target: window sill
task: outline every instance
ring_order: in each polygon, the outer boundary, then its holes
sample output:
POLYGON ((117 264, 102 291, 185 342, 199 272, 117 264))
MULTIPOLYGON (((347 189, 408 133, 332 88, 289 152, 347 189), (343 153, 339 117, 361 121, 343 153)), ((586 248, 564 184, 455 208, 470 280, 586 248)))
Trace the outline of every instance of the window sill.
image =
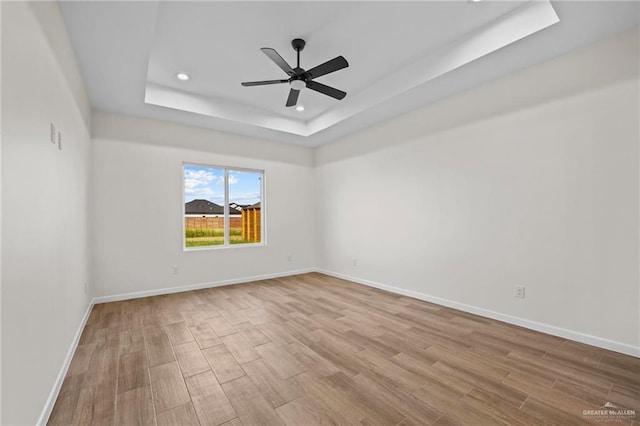
POLYGON ((242 244, 220 245, 205 246, 187 247, 183 247, 183 252, 205 251, 210 250, 218 250, 233 249, 262 247, 266 247, 266 242, 260 243, 248 243, 242 244))

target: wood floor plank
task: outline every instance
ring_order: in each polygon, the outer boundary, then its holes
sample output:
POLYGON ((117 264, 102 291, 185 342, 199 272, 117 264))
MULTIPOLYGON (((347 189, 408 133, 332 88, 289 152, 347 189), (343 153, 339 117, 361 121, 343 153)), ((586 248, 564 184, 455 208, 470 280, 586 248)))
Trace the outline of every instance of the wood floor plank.
POLYGON ((184 377, 189 377, 209 370, 210 367, 205 357, 201 351, 200 348, 196 342, 189 342, 174 347, 175 354, 181 371, 184 377))
POLYGON ((293 381, 285 380, 274 370, 261 359, 259 359, 243 364, 242 367, 264 398, 275 408, 303 396, 302 390, 293 381))
POLYGON ((79 345, 76 350, 73 358, 68 370, 67 374, 72 375, 83 374, 87 372, 91 359, 96 348, 96 343, 91 343, 89 344, 79 345))
POLYGON ((371 424, 376 424, 383 425, 400 423, 405 417, 405 416, 384 400, 357 383, 349 376, 342 372, 338 372, 321 380, 333 388, 334 392, 341 396, 343 399, 351 401, 353 404, 371 424))
POLYGON ((390 380, 371 372, 359 374, 353 378, 354 382, 391 404, 400 412, 407 417, 411 419, 417 424, 431 424, 441 416, 441 412, 437 410, 424 401, 420 400, 410 393, 406 392, 399 388, 390 380))
POLYGON ((236 379, 246 374, 228 350, 225 345, 219 345, 204 350, 203 353, 216 377, 220 384, 236 379))
POLYGON ((211 371, 206 372, 190 377, 186 379, 186 384, 198 418, 202 426, 208 425, 217 426, 238 416, 231 405, 217 380, 211 371))
POLYGON ((117 381, 118 362, 119 358, 118 354, 119 330, 111 329, 113 330, 103 330, 102 336, 96 340, 96 347, 91 356, 84 378, 83 387, 89 387, 109 384, 114 386, 117 381))
POLYGON ((316 377, 325 377, 340 371, 340 369, 317 353, 301 343, 292 343, 292 344, 281 346, 281 349, 297 360, 305 371, 312 371, 316 377))
POLYGON ((232 334, 237 333, 237 331, 222 315, 217 317, 213 317, 206 320, 217 336, 220 337, 226 336, 232 334))
POLYGON ((269 404, 262 396, 258 390, 247 376, 245 376, 223 384, 222 387, 243 424, 250 425, 284 425, 284 423, 269 404))
POLYGON ((361 361, 368 369, 391 379, 401 388, 410 391, 416 390, 417 389, 424 384, 424 379, 415 375, 409 371, 390 361, 382 356, 368 350, 364 350, 354 354, 354 357, 361 361))
POLYGON ((326 415, 324 410, 307 397, 302 397, 276 408, 277 413, 287 426, 298 426, 302 425, 309 426, 319 426, 336 425, 329 416, 326 415))
POLYGON ((166 326, 167 334, 172 345, 175 346, 180 345, 184 343, 189 342, 195 340, 189 329, 185 321, 180 321, 182 322, 173 323, 166 326))
POLYGON ((267 343, 267 344, 255 347, 255 349, 260 355, 282 378, 287 379, 306 371, 306 367, 287 352, 272 343, 267 343))
MULTIPOLYGON (((580 417, 576 414, 571 413, 558 408, 552 404, 549 404, 532 397, 527 400, 521 409, 526 413, 528 413, 537 418, 549 423, 567 425, 585 425, 585 419, 580 417)), ((582 413, 582 411, 578 411, 574 413, 582 413)))
POLYGON ((503 423, 509 425, 531 426, 544 425, 544 421, 530 414, 523 411, 518 407, 515 407, 511 404, 505 401, 500 397, 483 391, 478 389, 474 389, 461 398, 462 402, 472 406, 479 410, 483 411, 495 419, 495 423, 503 423))
POLYGON ((148 365, 145 351, 139 351, 135 352, 124 353, 120 355, 118 374, 118 393, 123 393, 133 389, 149 385, 149 380, 148 365))
POLYGON ((204 322, 189 328, 196 341, 201 349, 204 349, 221 344, 221 341, 211 328, 208 323, 204 322))
POLYGON ((80 393, 78 401, 75 407, 72 423, 78 425, 112 425, 115 415, 115 402, 116 396, 115 387, 111 381, 104 384, 97 385, 84 388, 80 393))
POLYGON ((520 407, 527 397, 526 393, 512 387, 503 383, 498 379, 489 374, 485 376, 470 369, 466 369, 460 365, 455 366, 449 363, 450 359, 443 359, 434 364, 433 371, 441 373, 439 377, 446 378, 455 378, 466 383, 471 387, 480 388, 486 392, 496 395, 500 395, 503 400, 516 407, 520 407))
MULTIPOLYGON (((561 406, 566 410, 572 412, 581 412, 585 409, 595 409, 599 407, 597 406, 552 388, 541 385, 517 374, 512 374, 502 381, 503 384, 528 395, 527 402, 534 398, 543 403, 547 403, 551 405, 561 406)), ((535 403, 536 407, 541 408, 543 407, 535 403)))
POLYGON ((151 384, 152 383, 154 403, 158 413, 162 412, 186 403, 191 400, 189 395, 177 362, 174 362, 150 368, 151 384))
POLYGON ((261 345, 272 341, 254 325, 249 322, 245 322, 236 325, 235 327, 249 343, 253 346, 261 345))
POLYGON ((164 330, 160 330, 153 333, 145 333, 145 344, 149 366, 152 367, 175 361, 174 353, 168 337, 164 330))
POLYGON ((223 424, 222 426, 245 426, 239 418, 237 418, 230 420, 230 421, 223 424))
MULTIPOLYGON (((182 312, 182 316, 188 327, 191 328, 203 323, 209 318, 221 315, 217 311, 206 309, 200 309, 202 310, 182 312)), ((206 308, 210 306, 206 304, 202 307, 206 308)))
POLYGON ((119 343, 120 349, 120 354, 125 353, 143 351, 145 350, 144 337, 143 331, 140 327, 139 329, 132 329, 122 330, 120 333, 120 339, 119 343))
POLYGON ((234 357, 239 364, 242 364, 259 358, 260 356, 248 341, 239 333, 235 333, 220 338, 229 351, 234 357))
POLYGON ((329 415, 333 424, 339 425, 348 424, 368 424, 370 421, 364 417, 361 411, 357 410, 352 401, 348 400, 337 394, 334 389, 323 381, 316 378, 312 372, 305 372, 292 379, 302 388, 305 393, 306 397, 323 409, 321 410, 329 415))
POLYGON ((226 309, 220 311, 220 313, 228 323, 234 326, 249 320, 237 310, 233 309, 226 309))
MULTIPOLYGON (((497 425, 584 424, 583 409, 599 409, 607 401, 621 408, 640 411, 640 359, 575 342, 316 273, 97 305, 93 308, 53 408, 48 425, 102 425, 127 424, 252 426, 256 424, 318 425, 388 425, 401 426, 485 424, 497 425)), ((640 426, 637 420, 624 423, 640 426)))
POLYGON ((187 403, 166 411, 157 415, 156 419, 158 426, 201 426, 191 402, 187 403))
POLYGON ((255 326, 274 343, 279 346, 283 346, 298 341, 292 336, 287 332, 285 328, 278 323, 270 322, 259 324, 255 326))
POLYGON ((116 406, 116 416, 115 423, 118 425, 131 425, 129 426, 155 425, 156 423, 150 386, 143 386, 118 394, 116 406))

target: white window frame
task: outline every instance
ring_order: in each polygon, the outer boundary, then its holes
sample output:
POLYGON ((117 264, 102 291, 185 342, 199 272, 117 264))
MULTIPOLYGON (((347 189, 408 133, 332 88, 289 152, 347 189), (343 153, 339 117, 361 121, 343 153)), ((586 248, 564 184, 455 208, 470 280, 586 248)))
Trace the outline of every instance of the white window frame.
POLYGON ((195 162, 183 161, 181 167, 181 176, 182 187, 181 208, 182 236, 182 243, 183 251, 195 251, 212 250, 229 249, 253 247, 263 247, 267 245, 266 218, 266 206, 265 187, 266 174, 265 170, 230 166, 224 166, 195 162), (205 167, 223 170, 224 174, 224 243, 215 245, 191 247, 186 247, 185 208, 185 165, 205 167), (229 186, 228 181, 229 171, 251 172, 261 174, 261 193, 260 206, 261 212, 260 216, 261 224, 261 242, 257 243, 230 244, 230 239, 229 190, 229 186))

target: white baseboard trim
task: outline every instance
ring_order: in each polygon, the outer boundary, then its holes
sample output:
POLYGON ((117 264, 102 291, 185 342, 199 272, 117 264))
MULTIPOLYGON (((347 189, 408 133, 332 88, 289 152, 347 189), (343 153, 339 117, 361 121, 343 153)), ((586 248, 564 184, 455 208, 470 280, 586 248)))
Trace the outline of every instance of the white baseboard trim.
POLYGON ((327 270, 317 267, 316 272, 391 292, 470 313, 537 331, 613 351, 640 358, 640 347, 614 341, 599 337, 554 326, 501 313, 478 307, 457 302, 450 300, 376 282, 327 270))
POLYGON ((307 269, 294 270, 276 273, 252 276, 223 280, 189 285, 128 293, 107 296, 95 297, 92 301, 96 304, 140 298, 161 295, 190 291, 223 286, 283 277, 302 274, 316 271, 316 268, 305 268, 307 269))
POLYGON ((61 369, 59 373, 38 421, 37 426, 45 426, 48 421, 68 370, 77 347, 81 336, 89 317, 94 304, 93 299, 89 304, 73 339, 70 347, 65 358, 61 369))

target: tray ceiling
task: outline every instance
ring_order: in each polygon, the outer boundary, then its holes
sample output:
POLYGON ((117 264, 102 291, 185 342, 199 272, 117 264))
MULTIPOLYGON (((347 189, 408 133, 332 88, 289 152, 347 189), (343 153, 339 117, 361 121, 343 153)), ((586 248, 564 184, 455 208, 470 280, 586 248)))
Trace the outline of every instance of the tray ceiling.
MULTIPOLYGON (((62 2, 61 7, 94 107, 112 111, 167 120, 306 145, 316 145, 336 139, 374 121, 392 116, 412 107, 423 105, 473 84, 475 77, 465 78, 459 70, 470 68, 481 58, 495 56, 504 48, 549 31, 564 20, 549 1, 473 2, 86 2, 62 2), (289 89, 287 84, 243 88, 239 82, 286 78, 285 74, 259 50, 262 46, 275 48, 290 64, 295 65, 295 54, 289 41, 300 36, 308 42, 301 56, 301 66, 308 69, 341 54, 349 61, 349 67, 317 80, 349 93, 344 100, 338 101, 307 89, 301 92, 299 103, 304 105, 304 111, 284 107, 289 89), (463 76, 458 82, 448 79, 438 86, 439 79, 455 71, 463 76), (187 82, 176 79, 177 72, 187 73, 191 77, 187 82)), ((514 61, 481 76, 500 75, 525 64, 514 61)), ((533 60, 549 53, 532 51, 533 60)), ((628 18, 621 26, 634 24, 628 18)), ((619 10, 616 19, 625 21, 619 10)), ((541 46, 554 50, 545 41, 541 46)))

